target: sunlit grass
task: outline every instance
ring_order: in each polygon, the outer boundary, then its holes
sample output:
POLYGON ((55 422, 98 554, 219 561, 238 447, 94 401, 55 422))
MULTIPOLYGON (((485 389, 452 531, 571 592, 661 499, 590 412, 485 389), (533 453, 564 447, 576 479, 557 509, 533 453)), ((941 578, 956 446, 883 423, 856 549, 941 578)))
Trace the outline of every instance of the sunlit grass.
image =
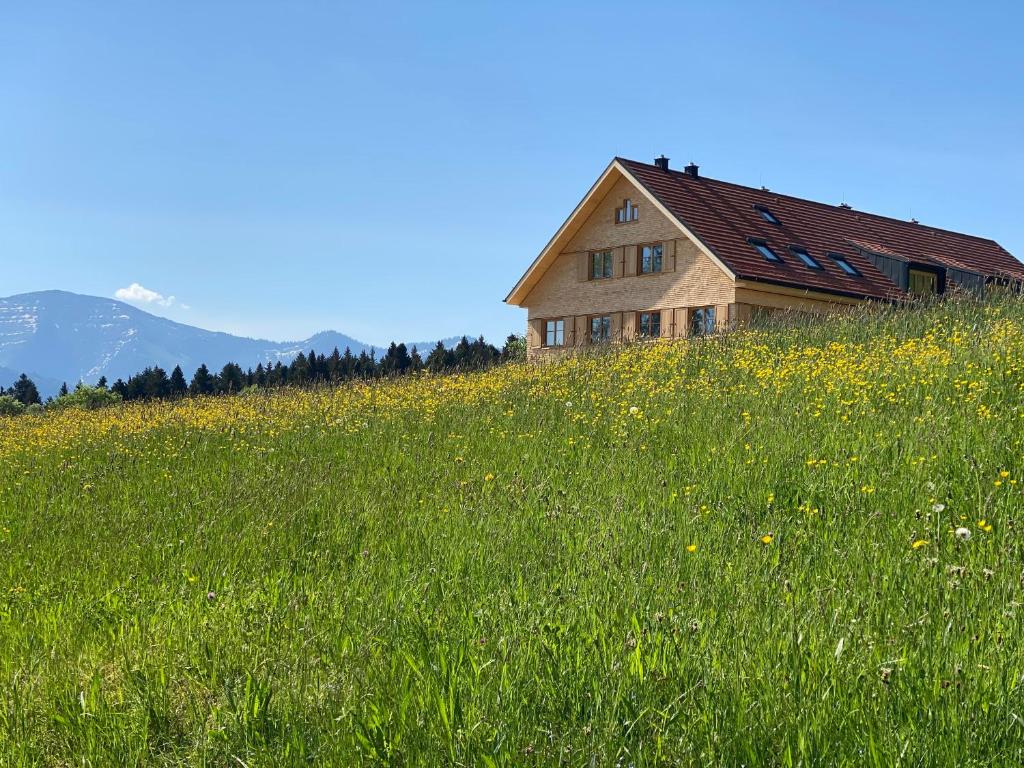
POLYGON ((1013 765, 1024 761, 1021 547, 1016 527, 1021 506, 1024 363, 1024 305, 1009 296, 983 304, 955 300, 927 308, 879 310, 687 343, 643 345, 537 367, 511 366, 478 374, 0 419, 0 760, 11 765, 350 765, 1013 765))

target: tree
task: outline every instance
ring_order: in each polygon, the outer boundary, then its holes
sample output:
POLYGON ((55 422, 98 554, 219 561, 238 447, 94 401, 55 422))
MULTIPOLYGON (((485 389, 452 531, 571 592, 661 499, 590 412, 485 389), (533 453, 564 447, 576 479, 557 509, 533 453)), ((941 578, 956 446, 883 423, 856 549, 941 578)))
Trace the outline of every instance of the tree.
POLYGON ((91 410, 119 403, 123 399, 116 392, 99 387, 91 387, 87 385, 81 385, 76 387, 73 393, 61 395, 48 404, 47 408, 58 410, 66 408, 78 408, 86 410, 91 410))
POLYGON ((218 377, 218 391, 229 394, 240 392, 243 388, 243 373, 239 365, 229 362, 224 365, 218 377))
POLYGON ((426 368, 433 373, 439 373, 449 369, 454 366, 454 360, 451 351, 447 349, 441 341, 438 341, 434 348, 429 354, 425 362, 426 368))
POLYGON ((58 392, 58 397, 63 396, 69 394, 69 390, 66 382, 62 382, 62 384, 58 392))
POLYGON ((503 362, 512 362, 525 360, 526 356, 526 341, 524 336, 514 334, 510 334, 507 338, 501 353, 501 358, 503 362))
POLYGON ((173 398, 178 398, 184 396, 188 391, 188 387, 186 382, 180 365, 176 365, 172 372, 169 382, 169 395, 173 398))
POLYGON ((19 378, 12 387, 11 394, 16 400, 27 406, 35 404, 41 404, 41 399, 37 388, 33 381, 27 377, 26 373, 22 373, 19 378))
POLYGON ((107 389, 107 379, 105 376, 101 376, 96 385, 97 388, 102 389, 107 389))
POLYGON ((190 393, 194 395, 202 395, 213 394, 214 390, 214 381, 205 363, 199 366, 194 375, 190 384, 189 389, 190 393))
POLYGON ((11 416, 18 415, 24 412, 26 406, 9 394, 0 394, 0 416, 11 416))

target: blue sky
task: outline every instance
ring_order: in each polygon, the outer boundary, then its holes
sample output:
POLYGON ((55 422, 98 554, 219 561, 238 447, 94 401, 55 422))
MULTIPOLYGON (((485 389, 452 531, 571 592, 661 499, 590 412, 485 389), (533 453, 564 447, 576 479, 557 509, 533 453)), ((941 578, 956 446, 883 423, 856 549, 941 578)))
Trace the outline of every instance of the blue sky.
POLYGON ((295 339, 330 327, 372 343, 480 332, 497 341, 525 324, 523 312, 501 303, 507 292, 614 154, 648 161, 663 152, 679 167, 693 159, 706 175, 904 218, 993 238, 1024 258, 1024 60, 1019 51, 1024 9, 1020 3, 626 3, 612 3, 16 3, 0 9, 0 296, 52 287, 109 297, 137 283, 130 295, 143 308, 193 325, 277 339, 295 339))

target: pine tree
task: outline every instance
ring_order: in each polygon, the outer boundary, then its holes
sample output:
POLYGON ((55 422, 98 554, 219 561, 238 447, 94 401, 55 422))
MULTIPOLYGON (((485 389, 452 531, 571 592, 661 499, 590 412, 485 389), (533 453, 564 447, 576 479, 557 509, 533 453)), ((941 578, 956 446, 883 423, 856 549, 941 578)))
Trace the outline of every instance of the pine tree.
POLYGON ((180 365, 176 365, 171 374, 169 384, 169 395, 173 398, 178 398, 183 396, 187 393, 188 388, 180 365))
POLYGON ((101 376, 96 385, 97 389, 106 389, 108 382, 106 376, 101 376))
POLYGON ((63 382, 58 392, 58 396, 64 396, 69 394, 69 390, 66 382, 63 382))
POLYGON ((214 390, 214 382, 209 370, 205 364, 201 364, 195 373, 189 387, 190 392, 195 395, 213 394, 214 390))
POLYGON ((34 382, 28 378, 26 374, 22 373, 19 378, 13 385, 10 393, 13 397, 24 405, 41 404, 40 396, 37 388, 34 382))
POLYGON ((241 392, 243 385, 243 373, 239 365, 229 362, 224 365, 218 377, 217 386, 218 391, 228 394, 241 392))

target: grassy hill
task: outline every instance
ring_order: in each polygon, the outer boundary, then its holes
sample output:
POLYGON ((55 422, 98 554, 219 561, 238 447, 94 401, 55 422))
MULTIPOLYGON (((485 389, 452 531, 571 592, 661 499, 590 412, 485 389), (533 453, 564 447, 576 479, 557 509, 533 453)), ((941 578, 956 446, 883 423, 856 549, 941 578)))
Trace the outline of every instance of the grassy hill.
POLYGON ((961 301, 902 311, 868 310, 846 318, 745 332, 692 343, 635 346, 540 367, 510 366, 487 373, 0 420, 0 762, 12 765, 657 765, 986 765, 1024 762, 1021 497, 1024 364, 1024 304, 1006 297, 982 305, 961 301))

